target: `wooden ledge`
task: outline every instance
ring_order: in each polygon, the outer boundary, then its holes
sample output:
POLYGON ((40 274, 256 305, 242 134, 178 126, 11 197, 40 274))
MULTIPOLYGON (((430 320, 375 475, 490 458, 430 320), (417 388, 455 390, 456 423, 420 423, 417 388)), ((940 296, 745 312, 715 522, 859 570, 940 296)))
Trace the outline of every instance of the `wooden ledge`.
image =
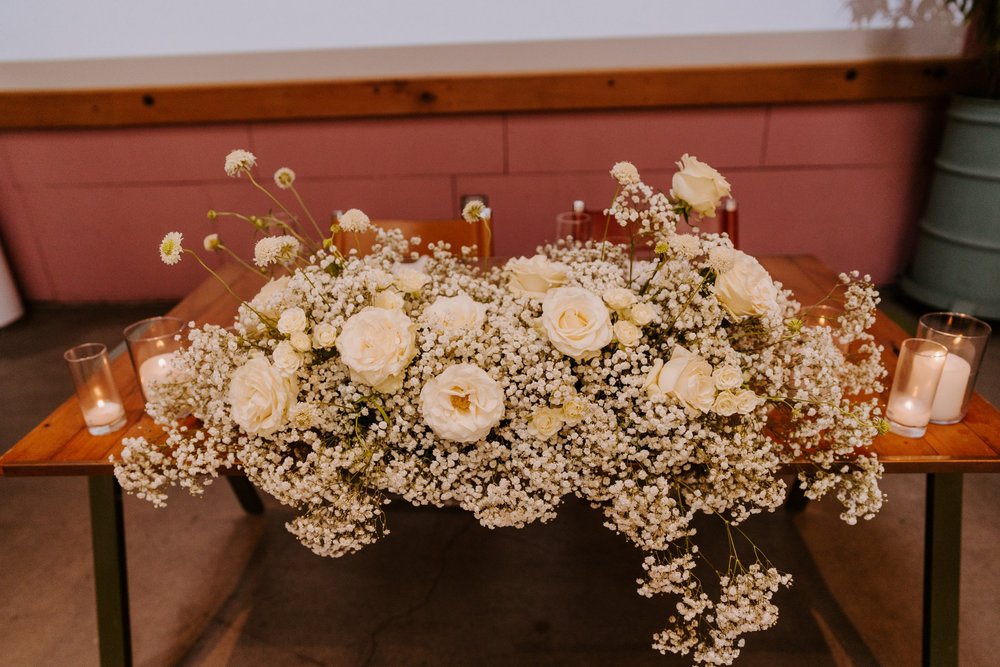
POLYGON ((756 65, 673 69, 540 73, 373 80, 351 80, 79 90, 24 90, 0 92, 0 129, 24 129, 106 127, 315 119, 397 117, 452 114, 667 108, 671 107, 880 101, 934 98, 970 90, 979 78, 980 62, 969 58, 949 58, 803 64, 756 65))

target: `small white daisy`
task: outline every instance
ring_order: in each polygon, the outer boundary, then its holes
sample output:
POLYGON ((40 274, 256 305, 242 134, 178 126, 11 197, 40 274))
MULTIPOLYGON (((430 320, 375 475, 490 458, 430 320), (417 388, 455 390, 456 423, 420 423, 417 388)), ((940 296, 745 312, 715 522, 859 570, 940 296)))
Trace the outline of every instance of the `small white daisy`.
POLYGON ((159 246, 161 260, 168 265, 174 265, 180 261, 183 249, 182 246, 183 235, 179 232, 169 232, 164 237, 159 246))
POLYGON ((468 202, 464 207, 462 213, 462 218, 467 222, 471 224, 480 221, 488 221, 491 215, 491 211, 481 200, 473 199, 468 202))
POLYGON ((288 263, 294 260, 298 254, 300 245, 299 241, 292 236, 284 235, 285 236, 265 237, 257 242, 254 253, 254 261, 258 266, 263 267, 277 263, 288 263))
POLYGON ((274 174, 274 180, 277 186, 282 189, 288 189, 294 183, 296 176, 292 169, 285 167, 281 167, 274 174))
POLYGON ((221 245, 218 234, 213 233, 206 236, 203 241, 203 245, 206 251, 214 251, 218 249, 221 245))
POLYGON ((371 228, 370 218, 359 209, 353 208, 348 210, 339 216, 338 221, 341 229, 348 232, 363 233, 371 228))
POLYGON ((243 170, 249 171, 256 163, 256 157, 248 151, 241 149, 235 149, 228 154, 225 161, 225 173, 231 177, 238 177, 243 170))

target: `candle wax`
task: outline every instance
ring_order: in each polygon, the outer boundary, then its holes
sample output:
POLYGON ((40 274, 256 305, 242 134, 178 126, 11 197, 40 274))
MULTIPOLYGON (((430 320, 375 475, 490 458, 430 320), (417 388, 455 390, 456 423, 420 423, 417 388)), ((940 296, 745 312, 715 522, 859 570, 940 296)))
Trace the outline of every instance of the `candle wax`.
POLYGON ((121 404, 113 401, 106 401, 102 399, 98 399, 94 405, 84 409, 84 418, 88 426, 93 427, 99 427, 109 425, 121 419, 124 415, 124 410, 121 404))
POLYGON ((170 363, 174 353, 163 353, 151 357, 143 361, 139 369, 139 377, 144 396, 148 397, 152 383, 165 381, 170 378, 172 371, 170 363))
POLYGON ((962 409, 971 373, 971 367, 968 361, 957 355, 949 353, 947 357, 932 407, 930 419, 936 422, 955 422, 962 418, 962 409))

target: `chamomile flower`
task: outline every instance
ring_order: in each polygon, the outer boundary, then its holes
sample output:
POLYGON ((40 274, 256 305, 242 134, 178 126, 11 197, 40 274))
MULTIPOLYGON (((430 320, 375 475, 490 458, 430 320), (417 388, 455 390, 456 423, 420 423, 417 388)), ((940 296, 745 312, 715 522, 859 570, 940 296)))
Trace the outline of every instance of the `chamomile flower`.
POLYGON ((180 232, 169 232, 164 237, 159 246, 161 260, 168 265, 175 265, 180 261, 183 250, 182 244, 183 236, 180 232))
POLYGON ((282 189, 287 189, 291 187, 295 180, 296 176, 294 171, 286 167, 281 167, 274 174, 274 180, 277 186, 282 189))
POLYGON ((235 149, 228 154, 225 161, 225 173, 231 177, 238 177, 244 170, 249 171, 256 163, 256 157, 248 151, 241 149, 235 149))

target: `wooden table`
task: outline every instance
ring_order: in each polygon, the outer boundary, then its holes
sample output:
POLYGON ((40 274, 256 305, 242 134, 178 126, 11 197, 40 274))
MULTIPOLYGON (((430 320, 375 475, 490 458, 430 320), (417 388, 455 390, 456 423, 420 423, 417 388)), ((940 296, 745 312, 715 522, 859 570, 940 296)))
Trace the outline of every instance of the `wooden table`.
MULTIPOLYGON (((87 432, 75 397, 69 399, 0 458, 0 475, 15 476, 87 475, 89 483, 101 665, 128 665, 131 659, 123 516, 120 489, 113 478, 110 458, 120 454, 122 437, 156 434, 157 429, 145 414, 137 383, 123 345, 113 351, 113 370, 124 399, 129 423, 122 431, 106 436, 92 436, 87 432)), ((924 438, 910 439, 891 434, 877 439, 875 448, 888 473, 919 473, 927 475, 925 548, 923 662, 929 665, 958 665, 959 577, 961 544, 962 474, 969 472, 1000 472, 1000 412, 976 394, 964 422, 950 426, 930 425, 924 438)), ((835 282, 833 271, 811 256, 782 256, 760 258, 774 279, 793 290, 801 302, 808 305, 822 298, 835 282)), ((210 277, 169 313, 199 323, 229 323, 235 308, 234 300, 210 277)), ((873 332, 885 349, 885 366, 893 369, 900 341, 909 335, 880 312, 873 332)), ((251 296, 261 284, 259 279, 232 266, 220 271, 240 294, 251 296)), ((250 512, 263 511, 259 499, 243 477, 229 477, 244 509, 250 512)))

